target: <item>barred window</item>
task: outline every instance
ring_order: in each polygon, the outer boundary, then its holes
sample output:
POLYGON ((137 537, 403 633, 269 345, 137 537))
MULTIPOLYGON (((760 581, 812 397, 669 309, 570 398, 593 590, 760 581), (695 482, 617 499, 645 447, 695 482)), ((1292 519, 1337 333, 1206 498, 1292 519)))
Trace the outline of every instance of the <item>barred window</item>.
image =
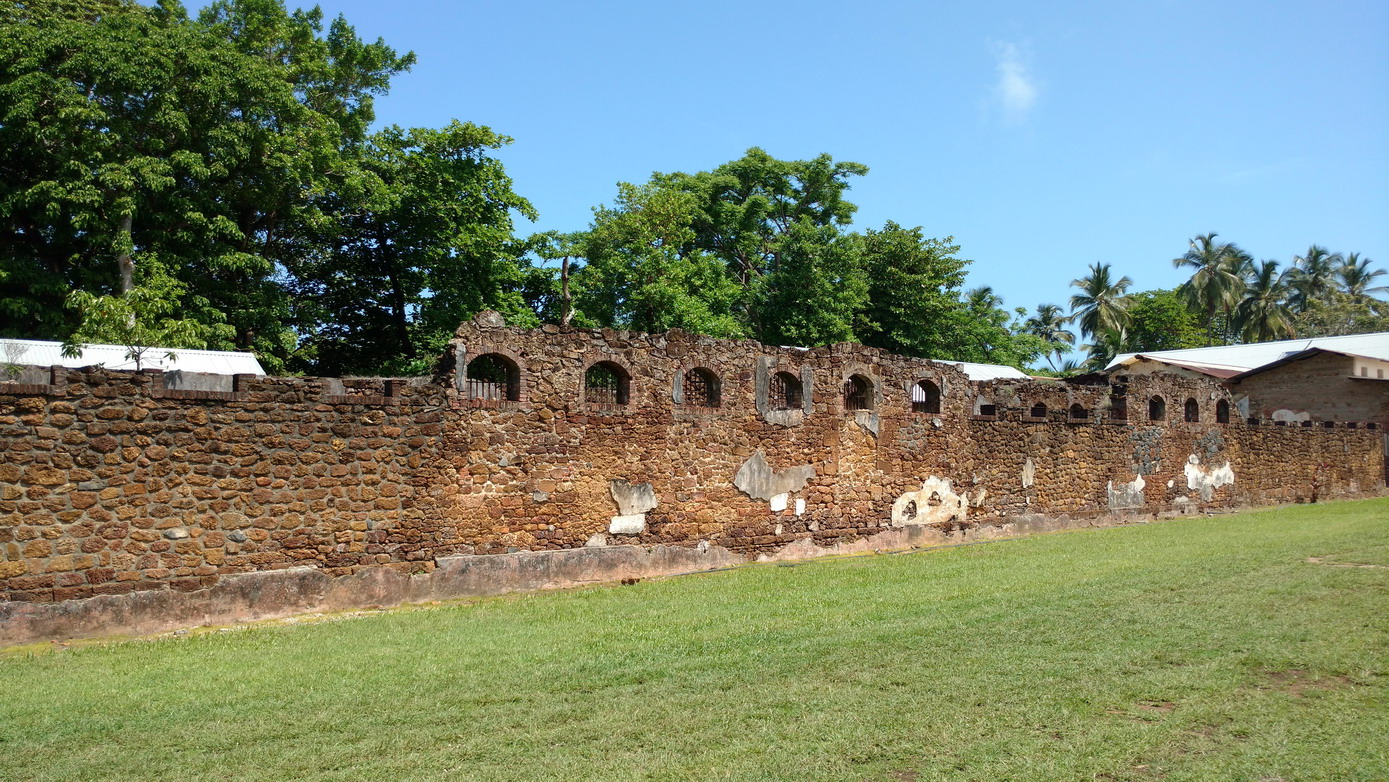
POLYGON ((1230 407, 1227 400, 1223 399, 1217 401, 1216 408, 1216 422, 1222 424, 1228 424, 1230 421, 1230 407))
POLYGON ((777 372, 769 379, 768 402, 772 410, 787 410, 798 409, 802 407, 803 393, 801 382, 796 376, 788 372, 777 372))
POLYGON ((843 388, 845 411, 872 410, 872 393, 873 387, 871 381, 860 375, 853 375, 845 381, 843 388))
POLYGON ((585 374, 585 402, 599 407, 615 407, 627 405, 629 399, 629 377, 626 371, 616 363, 608 361, 601 361, 590 366, 585 374))
POLYGON ((495 401, 519 401, 520 395, 519 369, 514 361, 500 354, 490 353, 481 355, 468 362, 465 372, 465 392, 468 399, 495 401))
POLYGON ((1048 410, 1045 404, 1039 402, 1033 405, 1029 412, 1029 416, 1032 418, 1046 418, 1048 410))
POLYGON ((1200 412, 1199 403, 1193 398, 1188 398, 1185 403, 1184 408, 1184 420, 1190 423, 1199 422, 1200 416, 1200 412))
POLYGON ((1069 418, 1072 420, 1086 420, 1089 416, 1089 412, 1084 406, 1079 403, 1074 403, 1069 409, 1069 418))
POLYGON ((704 368, 694 368, 685 373, 683 379, 683 397, 685 405, 700 408, 719 408, 721 401, 721 391, 719 378, 711 371, 704 368))
POLYGON ((919 380, 912 388, 912 413, 940 414, 941 409, 941 396, 939 387, 930 380, 919 380))

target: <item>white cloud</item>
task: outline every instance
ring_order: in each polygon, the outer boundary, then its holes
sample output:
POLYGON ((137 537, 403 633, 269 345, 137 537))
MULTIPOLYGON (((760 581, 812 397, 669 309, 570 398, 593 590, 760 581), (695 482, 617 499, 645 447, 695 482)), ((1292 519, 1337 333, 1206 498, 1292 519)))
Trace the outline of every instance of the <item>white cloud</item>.
POLYGON ((1037 101, 1038 85, 1024 61, 1018 46, 1014 43, 991 41, 989 45, 996 59, 997 81, 993 87, 994 97, 1003 112, 1004 117, 1011 122, 1019 122, 1025 119, 1037 101))

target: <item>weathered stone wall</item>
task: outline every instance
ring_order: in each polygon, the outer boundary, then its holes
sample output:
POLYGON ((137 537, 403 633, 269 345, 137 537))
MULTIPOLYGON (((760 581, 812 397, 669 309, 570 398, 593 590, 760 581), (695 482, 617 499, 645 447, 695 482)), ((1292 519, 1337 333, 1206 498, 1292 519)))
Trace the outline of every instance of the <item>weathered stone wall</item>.
POLYGON ((1216 406, 1231 400, 1216 383, 1166 374, 1074 382, 1013 380, 972 383, 953 365, 894 356, 852 344, 800 351, 677 333, 653 335, 547 327, 533 331, 506 328, 483 319, 462 326, 433 381, 235 377, 230 391, 170 389, 158 372, 53 371, 48 383, 0 384, 0 595, 0 641, 151 625, 147 612, 212 621, 325 605, 334 607, 451 594, 454 587, 475 592, 612 577, 634 568, 624 543, 672 553, 641 559, 640 573, 719 566, 751 557, 782 557, 983 537, 1073 520, 1343 496, 1378 490, 1384 472, 1378 431, 1345 425, 1311 427, 1216 421, 1216 406), (600 361, 626 375, 624 404, 585 392, 585 370, 600 361), (479 392, 457 370, 487 353, 509 368, 509 381, 479 392), (718 383, 717 407, 701 406, 686 373, 701 368, 718 383), (913 388, 924 379, 940 391, 940 412, 913 411, 913 388), (772 385, 778 372, 803 385, 804 398, 779 407, 772 385), (1148 421, 1151 397, 1165 400, 1164 420, 1148 421), (590 553, 549 560, 543 552, 578 548, 590 553), (850 377, 860 382, 853 411, 845 397, 850 377), (272 590, 264 573, 294 568, 272 590), (534 551, 525 559, 491 558, 534 551))

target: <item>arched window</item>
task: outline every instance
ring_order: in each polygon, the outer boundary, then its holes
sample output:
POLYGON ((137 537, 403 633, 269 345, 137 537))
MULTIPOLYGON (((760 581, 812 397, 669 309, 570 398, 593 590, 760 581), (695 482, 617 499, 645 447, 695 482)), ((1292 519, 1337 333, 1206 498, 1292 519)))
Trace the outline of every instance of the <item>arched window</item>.
POLYGON ((1165 400, 1160 396, 1153 396, 1149 402, 1149 421, 1164 421, 1166 416, 1165 400))
POLYGON ((802 407, 803 392, 800 379, 788 372, 777 372, 770 379, 768 393, 768 400, 771 410, 787 410, 798 409, 802 407))
POLYGON ((941 397, 939 388, 933 381, 924 379, 917 382, 912 388, 912 398, 911 409, 915 413, 939 414, 941 410, 941 397))
POLYGON ((487 353, 479 356, 468 362, 465 371, 465 392, 468 399, 494 401, 520 401, 519 370, 515 362, 503 355, 495 353, 487 353))
POLYGON ((686 372, 683 377, 683 396, 684 404, 691 407, 704 408, 720 408, 721 396, 720 379, 710 370, 703 368, 695 368, 686 372))
POLYGON ((845 382, 843 388, 845 411, 871 410, 873 406, 873 387, 871 381, 861 375, 856 374, 849 377, 845 382))
POLYGON ((1089 418, 1089 412, 1084 406, 1079 403, 1075 403, 1070 406, 1068 413, 1069 419, 1073 421, 1082 421, 1089 418))
POLYGON ((1032 418, 1046 418, 1048 410, 1045 404, 1039 402, 1039 403, 1034 404, 1030 410, 1029 415, 1032 418))
POLYGON ((1184 421, 1190 423, 1199 422, 1200 416, 1200 410, 1199 403, 1193 398, 1188 398, 1184 405, 1184 421))
POLYGON ((629 400, 629 390, 630 382, 628 373, 618 364, 608 361, 601 361, 590 366, 585 374, 585 403, 601 407, 613 407, 626 405, 629 400))
POLYGON ((1219 399, 1216 405, 1216 422, 1222 424, 1228 424, 1230 421, 1230 407, 1228 401, 1224 399, 1219 399))

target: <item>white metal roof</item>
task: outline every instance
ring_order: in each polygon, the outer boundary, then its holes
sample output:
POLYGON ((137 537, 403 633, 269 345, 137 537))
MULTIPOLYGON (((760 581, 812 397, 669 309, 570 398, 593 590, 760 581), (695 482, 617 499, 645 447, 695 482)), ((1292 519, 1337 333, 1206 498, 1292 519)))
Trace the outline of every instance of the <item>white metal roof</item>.
MULTIPOLYGON (((0 339, 0 362, 28 366, 60 366, 75 368, 98 365, 115 370, 135 370, 135 362, 126 358, 127 347, 114 345, 84 344, 81 357, 69 358, 61 354, 62 343, 57 342, 9 339, 0 339)), ((266 375, 253 353, 153 347, 143 354, 141 368, 172 370, 226 375, 243 374, 266 375), (172 360, 165 358, 170 351, 176 355, 172 360)))
POLYGON ((1029 379, 1030 376, 1018 369, 1010 366, 961 362, 943 362, 952 364, 966 374, 971 381, 978 381, 1000 379, 1029 379))
POLYGON ((1160 361, 1167 360, 1245 371, 1274 362, 1291 354, 1314 348, 1389 361, 1389 332, 1288 340, 1238 345, 1119 354, 1105 369, 1129 363, 1138 356, 1160 361))

